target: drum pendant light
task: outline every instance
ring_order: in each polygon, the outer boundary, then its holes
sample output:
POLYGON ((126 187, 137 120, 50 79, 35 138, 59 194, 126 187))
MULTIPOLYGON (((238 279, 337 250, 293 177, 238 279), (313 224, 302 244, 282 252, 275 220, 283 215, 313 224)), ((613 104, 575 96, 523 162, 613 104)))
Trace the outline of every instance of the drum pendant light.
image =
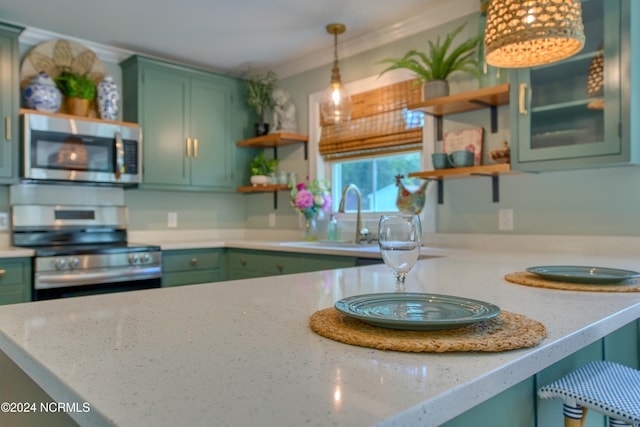
POLYGON ((580 0, 491 0, 488 7, 484 39, 486 62, 490 65, 502 68, 518 68, 535 66, 556 62, 576 54, 583 48, 585 40, 580 0))
POLYGON ((333 23, 326 26, 327 32, 334 35, 334 60, 331 77, 331 86, 324 92, 320 106, 323 121, 329 124, 333 124, 350 120, 352 109, 352 102, 341 81, 340 72, 338 61, 337 45, 338 35, 345 32, 346 28, 344 24, 333 23))

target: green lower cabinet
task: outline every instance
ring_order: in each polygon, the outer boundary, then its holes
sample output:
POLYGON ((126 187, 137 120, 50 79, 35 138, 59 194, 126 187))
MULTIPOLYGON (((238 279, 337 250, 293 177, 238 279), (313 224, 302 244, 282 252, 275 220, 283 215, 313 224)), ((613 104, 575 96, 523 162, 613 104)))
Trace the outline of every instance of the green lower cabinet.
POLYGON ((356 257, 349 257, 329 255, 307 255, 306 262, 306 271, 315 271, 328 270, 353 267, 356 265, 356 257))
POLYGON ((27 302, 31 301, 32 277, 32 258, 6 258, 0 260, 0 305, 27 302))
POLYGON ((235 249, 228 249, 228 279, 233 280, 260 277, 263 275, 260 270, 260 252, 258 251, 235 249))
POLYGON ((226 279, 226 249, 204 249, 163 251, 162 258, 163 271, 162 280, 162 287, 168 287, 222 281, 226 279))
POLYGON ((229 249, 228 258, 228 279, 231 280, 287 274, 291 274, 351 267, 355 266, 356 257, 349 257, 326 255, 305 254, 275 251, 264 251, 237 249, 229 249))
POLYGON ((301 273, 306 272, 305 257, 300 254, 290 254, 278 252, 268 252, 260 255, 261 267, 261 271, 265 277, 266 276, 301 273))
MULTIPOLYGON (((607 336, 561 360, 531 377, 463 413, 459 416, 443 424, 443 427, 481 426, 504 427, 564 427, 564 420, 561 400, 557 399, 550 400, 537 398, 537 389, 554 381, 593 360, 608 360, 635 368, 640 364, 640 319, 615 331, 607 336)), ((606 418, 594 411, 589 410, 584 427, 607 427, 606 418)))

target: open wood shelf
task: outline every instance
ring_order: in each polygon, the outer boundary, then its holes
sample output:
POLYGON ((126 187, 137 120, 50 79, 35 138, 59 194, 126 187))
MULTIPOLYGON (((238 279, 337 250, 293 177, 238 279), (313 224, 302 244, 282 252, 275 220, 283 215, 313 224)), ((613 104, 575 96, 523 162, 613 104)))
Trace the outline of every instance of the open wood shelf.
POLYGON ((268 134, 244 140, 239 141, 235 144, 239 147, 262 148, 274 148, 274 157, 277 158, 277 147, 282 146, 303 143, 304 145, 304 159, 306 160, 308 156, 307 149, 308 136, 294 133, 279 132, 279 133, 268 134))
POLYGON ((443 116, 482 109, 484 108, 501 106, 509 103, 509 83, 499 85, 447 96, 438 98, 431 99, 418 103, 409 105, 408 109, 422 111, 433 116, 443 116))
POLYGON ((308 136, 297 134, 280 132, 282 133, 276 133, 264 135, 240 141, 235 144, 240 147, 267 148, 272 148, 274 147, 306 142, 308 141, 308 136))
POLYGON ((436 118, 437 134, 438 140, 441 140, 443 135, 442 126, 442 118, 449 115, 489 108, 491 116, 491 132, 496 134, 498 125, 497 122, 497 107, 509 104, 509 83, 499 85, 480 89, 428 100, 408 106, 408 110, 421 111, 436 118))
POLYGON ((251 193, 258 192, 270 192, 290 190, 287 184, 269 184, 268 185, 246 186, 237 187, 237 192, 251 193))
POLYGON ((273 192, 273 202, 274 210, 277 210, 277 193, 281 191, 290 191, 289 185, 285 184, 266 184, 268 185, 246 186, 237 187, 236 191, 242 193, 260 193, 273 192))
POLYGON ((438 189, 438 203, 443 204, 443 193, 444 181, 448 179, 467 178, 481 176, 490 177, 492 181, 492 198, 493 202, 499 202, 499 175, 508 175, 517 174, 521 172, 511 170, 510 164, 494 164, 469 167, 441 169, 430 171, 415 172, 407 174, 409 177, 425 179, 437 181, 438 189))
POLYGON ((477 166, 455 168, 439 169, 431 171, 415 172, 409 173, 409 177, 428 179, 438 179, 467 178, 471 176, 478 175, 476 176, 515 174, 519 172, 511 171, 510 164, 497 164, 477 166))

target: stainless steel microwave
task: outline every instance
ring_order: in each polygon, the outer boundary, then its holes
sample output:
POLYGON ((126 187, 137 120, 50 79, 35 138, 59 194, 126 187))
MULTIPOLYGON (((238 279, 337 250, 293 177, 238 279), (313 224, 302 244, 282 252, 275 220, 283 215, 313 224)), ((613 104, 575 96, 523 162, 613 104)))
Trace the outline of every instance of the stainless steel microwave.
POLYGON ((138 124, 105 121, 88 118, 78 118, 71 116, 31 113, 22 114, 22 167, 21 176, 24 180, 85 182, 89 183, 131 185, 141 183, 142 136, 138 124))

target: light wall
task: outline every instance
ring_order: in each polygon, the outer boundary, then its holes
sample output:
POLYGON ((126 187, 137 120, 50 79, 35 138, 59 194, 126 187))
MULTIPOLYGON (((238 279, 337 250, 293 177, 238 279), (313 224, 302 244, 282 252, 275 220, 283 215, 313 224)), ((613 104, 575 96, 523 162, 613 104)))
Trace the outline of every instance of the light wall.
MULTIPOLYGON (((500 203, 492 203, 490 179, 482 177, 446 181, 444 189, 444 203, 436 208, 436 230, 443 233, 472 233, 602 235, 640 236, 640 167, 627 167, 605 168, 504 176, 500 178, 500 203), (498 209, 514 209, 514 230, 508 232, 498 231, 498 209)), ((348 58, 339 59, 343 82, 347 83, 375 75, 384 68, 377 62, 386 57, 400 57, 410 48, 426 49, 426 41, 449 31, 461 22, 477 20, 479 15, 474 14, 433 29, 348 58)), ((297 107, 301 129, 306 129, 308 125, 307 108, 308 96, 329 86, 330 64, 280 80, 280 85, 291 92, 297 107)), ((457 124, 445 119, 445 130, 463 127, 483 126, 486 134, 489 128, 488 111, 456 115, 457 124)), ((489 149, 497 148, 503 139, 509 139, 509 106, 499 108, 499 134, 489 136, 489 149)), ((263 226, 262 215, 269 210, 256 199, 248 202, 248 214, 253 226, 263 226)), ((294 219, 293 209, 288 212, 277 211, 278 219, 283 215, 294 219)))
MULTIPOLYGON (((561 234, 640 235, 640 222, 637 217, 640 210, 640 169, 635 167, 614 168, 505 176, 500 179, 500 203, 491 203, 491 186, 488 178, 446 181, 444 195, 444 204, 436 207, 437 231, 446 233, 561 234), (511 232, 498 232, 498 211, 501 207, 513 209, 515 230, 511 232)), ((130 208, 131 230, 167 229, 167 212, 178 212, 178 229, 227 228, 257 228, 296 229, 300 225, 298 216, 289 205, 289 195, 285 191, 277 194, 277 209, 274 209, 274 195, 268 194, 204 193, 127 190, 126 203, 130 208)), ((467 35, 477 31, 478 14, 474 13, 469 16, 350 57, 340 57, 341 78, 346 83, 376 75, 384 68, 379 62, 383 58, 400 56, 412 48, 425 49, 427 41, 445 33, 461 22, 468 21, 467 35)), ((331 64, 320 67, 282 79, 278 84, 290 92, 297 109, 300 133, 308 133, 308 98, 310 94, 323 90, 329 83, 331 64)), ((289 146, 279 149, 280 169, 296 172, 299 179, 304 179, 308 169, 301 146, 289 146)), ((488 116, 481 112, 456 117, 460 123, 445 122, 445 130, 468 126, 482 126, 488 130, 488 116)), ((500 134, 491 136, 490 142, 494 147, 508 131, 508 107, 500 109, 500 134)), ((108 71, 121 87, 121 73, 118 64, 104 62, 108 71)), ((8 211, 8 189, 0 186, 0 211, 8 211)), ((21 58, 32 46, 21 45, 21 58)), ((272 156, 272 150, 266 149, 267 155, 272 156)))

